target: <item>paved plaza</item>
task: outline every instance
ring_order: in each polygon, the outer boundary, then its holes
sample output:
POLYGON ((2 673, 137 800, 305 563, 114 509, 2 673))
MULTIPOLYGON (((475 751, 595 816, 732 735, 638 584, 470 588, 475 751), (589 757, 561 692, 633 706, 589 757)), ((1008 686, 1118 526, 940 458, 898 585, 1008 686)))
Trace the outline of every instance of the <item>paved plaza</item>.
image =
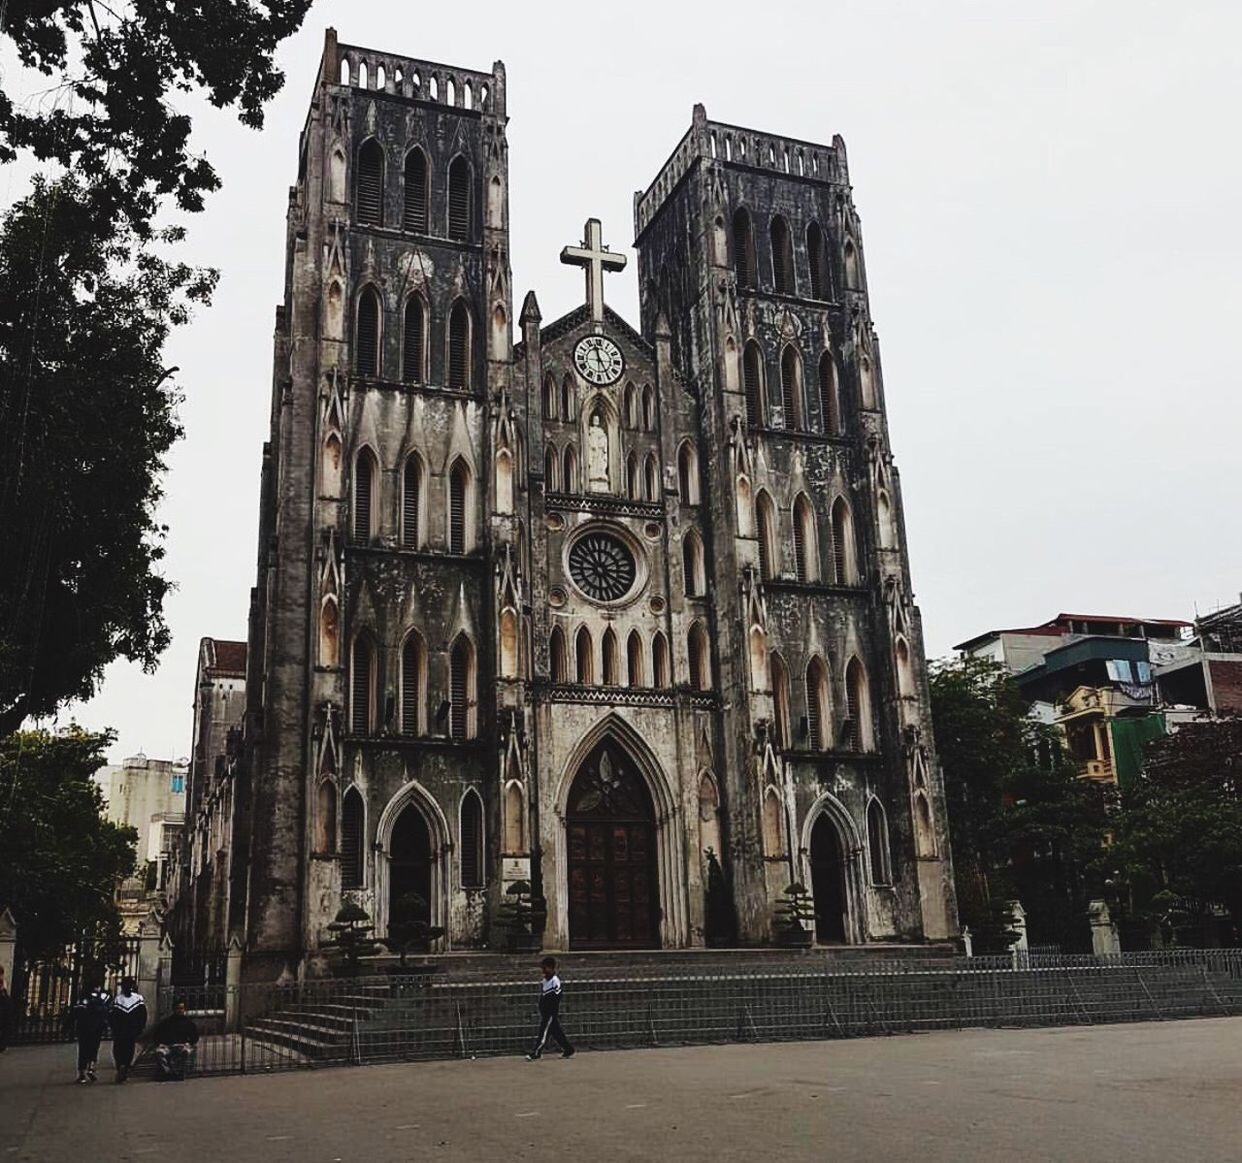
POLYGON ((71 1047, 17 1047, 0 1056, 0 1159, 22 1161, 227 1160, 322 1163, 399 1160, 750 1160, 880 1161, 1113 1160, 1242 1160, 1242 1022, 1241 1018, 1094 1027, 1004 1031, 986 1030, 855 1040, 588 1053, 531 1064, 515 1057, 204 1079, 183 1084, 73 1085, 71 1047))

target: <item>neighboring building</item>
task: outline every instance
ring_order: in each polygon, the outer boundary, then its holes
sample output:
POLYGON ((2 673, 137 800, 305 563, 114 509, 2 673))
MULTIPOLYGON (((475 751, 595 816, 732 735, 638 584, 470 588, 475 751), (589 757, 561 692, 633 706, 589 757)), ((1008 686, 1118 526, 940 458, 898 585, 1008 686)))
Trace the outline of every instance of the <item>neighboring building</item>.
POLYGON ((1138 773, 1146 743, 1190 719, 1242 706, 1242 654, 1234 651, 1242 642, 1240 607, 1233 607, 1195 622, 1062 613, 1038 626, 989 631, 956 646, 964 654, 995 659, 1003 664, 1032 705, 1033 716, 1062 727, 1068 751, 1079 764, 1082 776, 1124 785, 1138 773))
POLYGON ((161 912, 169 882, 171 853, 184 825, 188 766, 186 760, 153 760, 140 753, 118 765, 105 766, 95 776, 106 802, 106 816, 111 822, 135 828, 137 832, 137 864, 135 873, 118 885, 117 898, 126 932, 133 933, 153 909, 161 912))
POLYGON ((177 846, 168 929, 172 936, 179 970, 185 960, 221 953, 229 943, 228 916, 236 773, 245 703, 246 643, 204 637, 200 642, 195 679, 193 738, 187 788, 188 801, 186 829, 177 846))
POLYGON ((823 146, 710 122, 701 108, 654 183, 635 198, 641 329, 604 307, 603 275, 626 261, 602 246, 598 221, 561 258, 586 268, 587 303, 545 327, 533 292, 526 297, 513 343, 504 66, 481 73, 339 44, 329 30, 289 200, 285 302, 277 309, 271 427, 262 473, 258 581, 252 595, 244 745, 236 779, 230 929, 244 936, 248 976, 278 976, 314 953, 343 898, 363 904, 383 937, 396 902, 413 892, 455 949, 498 943, 491 921, 508 884, 529 878, 541 907, 542 941, 549 948, 687 947, 714 940, 769 941, 776 898, 794 880, 812 887, 822 942, 920 942, 957 936, 942 786, 932 746, 920 619, 912 600, 898 475, 889 449, 880 354, 869 312, 861 234, 840 137, 823 146), (707 905, 709 854, 720 857, 728 900, 707 905))

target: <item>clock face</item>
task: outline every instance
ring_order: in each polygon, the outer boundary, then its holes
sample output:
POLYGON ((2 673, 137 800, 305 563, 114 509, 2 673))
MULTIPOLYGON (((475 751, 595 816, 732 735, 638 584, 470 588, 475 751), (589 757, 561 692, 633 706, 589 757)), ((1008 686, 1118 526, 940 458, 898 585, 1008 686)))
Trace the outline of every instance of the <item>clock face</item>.
POLYGON ((615 343, 603 336, 592 335, 581 339, 574 349, 574 361, 578 372, 585 380, 598 385, 609 385, 619 380, 624 371, 625 363, 621 352, 615 343))

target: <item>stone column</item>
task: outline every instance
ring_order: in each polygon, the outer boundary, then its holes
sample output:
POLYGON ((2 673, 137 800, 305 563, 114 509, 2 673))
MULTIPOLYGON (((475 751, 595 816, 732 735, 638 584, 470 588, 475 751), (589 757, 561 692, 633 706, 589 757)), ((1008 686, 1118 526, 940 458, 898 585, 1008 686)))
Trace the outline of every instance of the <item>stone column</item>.
POLYGON ((227 954, 225 1009, 225 1032, 237 1032, 240 1027, 240 992, 242 965, 242 944, 235 933, 230 939, 227 954))
POLYGON ((1016 935, 1010 945, 1014 969, 1029 967, 1029 948, 1028 943, 1025 911, 1019 900, 1010 901, 1011 919, 1010 927, 1016 935))
POLYGON ((17 927, 16 921, 10 909, 6 907, 0 915, 0 981, 11 994, 14 986, 14 974, 17 927))
POLYGON ((138 930, 139 946, 137 975, 137 988, 147 1001, 149 1013, 154 1021, 159 1015, 159 996, 161 948, 161 927, 155 913, 151 912, 140 924, 138 930))

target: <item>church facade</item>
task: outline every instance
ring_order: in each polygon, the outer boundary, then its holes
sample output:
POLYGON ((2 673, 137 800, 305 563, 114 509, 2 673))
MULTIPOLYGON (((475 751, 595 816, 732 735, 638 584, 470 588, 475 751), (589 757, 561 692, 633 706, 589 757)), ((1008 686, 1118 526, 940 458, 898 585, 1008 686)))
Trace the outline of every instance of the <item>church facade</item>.
POLYGON ((329 31, 289 200, 285 300, 277 310, 270 442, 264 447, 257 587, 252 592, 243 755, 236 788, 229 920, 256 977, 312 961, 342 900, 362 904, 382 939, 396 914, 414 909, 455 949, 503 947, 497 912, 510 884, 529 881, 545 949, 665 948, 772 941, 775 905, 791 883, 811 889, 816 939, 829 944, 953 939, 957 931, 943 793, 932 746, 919 616, 912 602, 898 478, 888 446, 880 354, 870 321, 861 238, 841 140, 817 146, 710 122, 701 109, 655 181, 634 199, 641 318, 636 328, 604 305, 604 282, 626 259, 606 248, 595 219, 562 258, 585 269, 586 303, 551 322, 528 293, 516 315, 510 274, 505 69, 477 72, 344 45, 329 31))

